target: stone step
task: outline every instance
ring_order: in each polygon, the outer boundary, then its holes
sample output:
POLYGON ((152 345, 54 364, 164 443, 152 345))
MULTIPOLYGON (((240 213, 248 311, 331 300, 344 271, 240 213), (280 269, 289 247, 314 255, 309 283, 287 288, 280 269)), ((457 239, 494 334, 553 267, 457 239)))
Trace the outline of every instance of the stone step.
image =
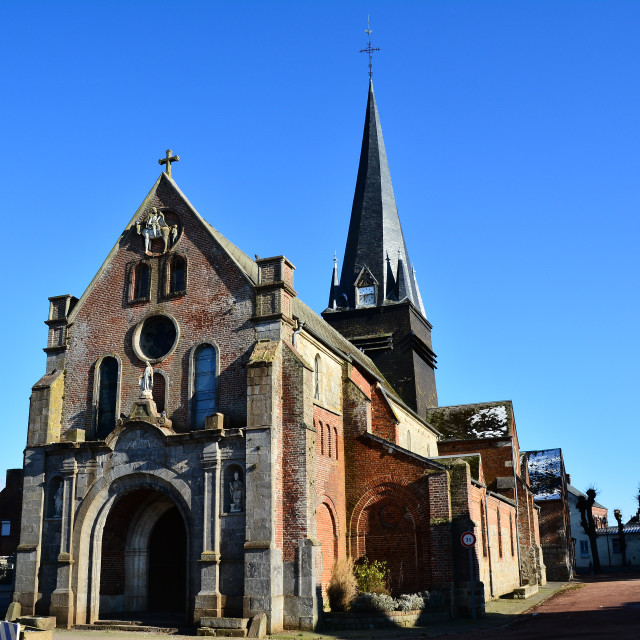
POLYGON ((213 617, 202 617, 200 623, 200 627, 197 631, 197 636, 237 637, 247 637, 249 618, 213 617))
POLYGON ((165 634, 169 635, 178 633, 178 628, 166 627, 158 627, 150 626, 137 622, 130 624, 124 621, 98 621, 102 624, 97 624, 97 620, 95 624, 89 625, 76 625, 73 629, 88 631, 106 630, 111 631, 124 631, 150 633, 161 634, 165 634), (116 622, 116 624, 103 624, 106 622, 116 622))
POLYGON ((142 621, 130 620, 110 620, 106 619, 104 620, 97 620, 92 624, 101 626, 104 625, 143 625, 142 621))
POLYGON ((238 637, 243 638, 247 637, 247 629, 245 628, 240 629, 234 628, 221 628, 201 627, 196 630, 197 636, 231 637, 238 637))
POLYGON ((512 599, 525 599, 530 597, 534 595, 538 592, 539 588, 537 584, 530 585, 525 585, 515 589, 514 591, 506 596, 505 597, 512 599))
POLYGON ((200 622, 200 626, 204 627, 220 629, 240 629, 247 628, 249 622, 248 618, 217 617, 203 617, 200 622))

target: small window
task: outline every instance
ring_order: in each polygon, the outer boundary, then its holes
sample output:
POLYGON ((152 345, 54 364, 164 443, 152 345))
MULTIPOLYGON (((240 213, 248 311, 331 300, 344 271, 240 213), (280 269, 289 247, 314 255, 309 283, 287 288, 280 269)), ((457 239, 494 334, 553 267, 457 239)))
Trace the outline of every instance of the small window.
POLYGON ((184 294, 186 290, 186 260, 183 256, 176 254, 167 262, 166 271, 166 277, 167 287, 166 291, 167 295, 172 296, 184 294))
POLYGON ((321 387, 320 383, 321 369, 320 356, 316 355, 314 366, 314 397, 316 400, 320 400, 321 387))
POLYGON ((331 428, 328 424, 327 427, 327 453, 329 457, 332 457, 332 437, 331 428))
POLYGON ((612 538, 612 552, 615 554, 620 554, 621 552, 620 539, 616 537, 617 538, 612 538))
POLYGON ((193 417, 194 429, 204 429, 206 417, 211 415, 215 412, 216 406, 216 350, 212 345, 204 344, 197 348, 194 355, 193 376, 193 417))
POLYGON ((323 424, 320 422, 318 422, 318 429, 320 434, 321 454, 321 455, 325 455, 325 433, 323 424))
POLYGON ((116 411, 118 384, 118 362, 116 358, 109 356, 103 359, 99 367, 98 407, 97 408, 97 437, 103 438, 116 428, 116 411))
POLYGON ((151 269, 149 263, 145 261, 141 261, 133 269, 131 273, 131 302, 148 301, 150 297, 150 291, 151 269))
POLYGON ((496 511, 497 515, 497 529, 498 545, 499 557, 503 557, 502 533, 501 524, 500 511, 498 506, 496 511))
POLYGON ((587 558, 590 556, 589 543, 587 540, 580 540, 580 556, 583 558, 587 558))
POLYGON ((11 521, 2 521, 0 525, 0 535, 3 536, 9 536, 11 533, 11 521))
POLYGON ((334 427, 334 433, 335 453, 335 458, 337 461, 338 457, 338 435, 337 428, 334 427))

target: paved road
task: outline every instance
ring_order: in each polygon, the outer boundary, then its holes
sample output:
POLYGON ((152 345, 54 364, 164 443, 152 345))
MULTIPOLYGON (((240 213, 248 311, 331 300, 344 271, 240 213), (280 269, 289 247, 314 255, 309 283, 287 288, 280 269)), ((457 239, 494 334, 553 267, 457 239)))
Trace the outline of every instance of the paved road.
MULTIPOLYGON (((311 632, 282 634, 277 636, 283 640, 335 640, 339 638, 386 640, 390 639, 413 640, 424 638, 449 636, 459 640, 592 640, 640 640, 640 575, 627 576, 619 575, 582 578, 562 589, 554 596, 525 613, 514 616, 510 604, 504 601, 495 605, 491 614, 475 623, 462 620, 426 628, 387 630, 372 630, 328 635, 311 632)), ((147 640, 152 638, 175 639, 185 637, 111 632, 59 631, 54 632, 54 640, 113 640, 121 638, 147 640)))
POLYGON ((625 577, 619 574, 610 576, 584 578, 562 590, 558 594, 521 616, 513 623, 502 629, 479 631, 459 635, 460 640, 564 640, 578 639, 582 640, 601 639, 624 640, 629 639, 640 640, 640 575, 625 577))

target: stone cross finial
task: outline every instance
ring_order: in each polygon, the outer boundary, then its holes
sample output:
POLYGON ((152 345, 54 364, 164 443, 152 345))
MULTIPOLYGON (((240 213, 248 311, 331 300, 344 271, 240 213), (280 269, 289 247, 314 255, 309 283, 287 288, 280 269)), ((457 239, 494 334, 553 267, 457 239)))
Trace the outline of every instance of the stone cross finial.
POLYGON ((172 150, 168 149, 166 151, 166 158, 157 160, 160 165, 166 165, 165 171, 170 178, 171 176, 171 162, 175 162, 180 160, 179 156, 175 155, 172 155, 172 150))

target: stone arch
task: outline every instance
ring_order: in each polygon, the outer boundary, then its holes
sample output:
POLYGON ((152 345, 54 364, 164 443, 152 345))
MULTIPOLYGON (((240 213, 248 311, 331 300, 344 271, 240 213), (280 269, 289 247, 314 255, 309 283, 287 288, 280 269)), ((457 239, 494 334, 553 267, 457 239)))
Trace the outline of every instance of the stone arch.
MULTIPOLYGON (((141 489, 150 489, 159 494, 163 494, 171 503, 168 507, 175 505, 184 521, 188 550, 193 543, 193 520, 190 508, 191 494, 189 486, 172 471, 148 462, 144 471, 139 471, 131 464, 116 465, 113 470, 95 482, 88 492, 76 516, 73 534, 73 547, 77 552, 74 558, 73 579, 75 595, 75 624, 89 624, 98 619, 100 603, 100 581, 102 546, 102 536, 107 518, 115 503, 128 494, 141 489)), ((139 510, 139 521, 131 530, 131 542, 139 542, 148 538, 155 524, 165 511, 160 506, 143 518, 139 510)), ((131 561, 133 567, 141 559, 134 556, 131 561)), ((141 587, 138 582, 135 593, 139 596, 141 587)), ((187 567, 187 584, 189 584, 189 567, 187 567)), ((191 596, 187 590, 187 599, 191 596)), ((129 595, 135 594, 129 590, 129 595)))
POLYGON ((352 556, 356 559, 366 556, 370 561, 377 560, 386 562, 389 570, 390 587, 393 594, 415 592, 426 587, 426 579, 424 551, 429 530, 424 511, 426 507, 427 496, 418 494, 415 490, 395 482, 385 481, 368 488, 358 501, 352 513, 349 524, 352 556))

